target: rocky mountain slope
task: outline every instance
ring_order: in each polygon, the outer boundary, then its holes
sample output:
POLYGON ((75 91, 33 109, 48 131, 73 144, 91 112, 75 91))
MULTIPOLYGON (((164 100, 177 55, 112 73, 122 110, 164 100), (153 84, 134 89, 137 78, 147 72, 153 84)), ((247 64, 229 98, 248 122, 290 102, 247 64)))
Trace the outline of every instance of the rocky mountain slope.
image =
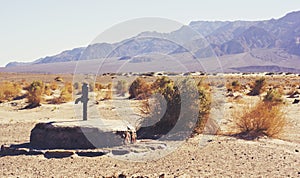
POLYGON ((66 51, 54 56, 50 56, 42 58, 30 63, 21 63, 15 62, 9 63, 6 67, 20 66, 36 64, 43 64, 72 61, 96 59, 110 57, 117 57, 122 60, 134 58, 134 57, 153 53, 158 53, 166 55, 174 55, 189 52, 193 53, 197 58, 208 58, 216 55, 220 57, 230 55, 242 54, 246 53, 250 54, 253 58, 265 61, 273 60, 272 65, 276 65, 282 61, 300 58, 300 11, 289 13, 282 18, 260 21, 216 21, 212 22, 206 21, 193 21, 190 24, 170 33, 144 32, 135 37, 114 44, 104 43, 98 43, 92 44, 86 47, 78 48, 66 51))

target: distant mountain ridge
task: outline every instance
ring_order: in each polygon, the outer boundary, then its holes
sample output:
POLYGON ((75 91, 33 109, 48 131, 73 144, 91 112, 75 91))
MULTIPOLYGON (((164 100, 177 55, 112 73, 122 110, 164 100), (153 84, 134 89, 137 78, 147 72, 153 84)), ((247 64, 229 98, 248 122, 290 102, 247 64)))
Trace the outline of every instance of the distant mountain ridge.
POLYGON ((184 26, 177 30, 170 33, 144 32, 137 36, 146 37, 135 42, 130 39, 113 44, 105 43, 98 43, 83 47, 65 51, 57 55, 45 57, 29 63, 24 63, 12 62, 6 65, 7 67, 64 62, 81 60, 85 60, 109 57, 120 57, 120 59, 126 59, 148 53, 154 52, 170 54, 175 54, 185 52, 185 49, 169 41, 164 40, 159 38, 165 37, 186 46, 198 57, 208 57, 214 55, 206 50, 210 47, 217 56, 222 56, 246 53, 251 53, 252 57, 264 60, 269 60, 270 56, 282 61, 290 58, 295 55, 300 57, 300 11, 288 13, 283 18, 259 21, 216 21, 212 22, 208 21, 193 21, 188 26, 197 32, 201 34, 209 45, 202 40, 194 39, 196 33, 192 33, 184 26), (280 55, 272 51, 279 49, 280 55), (147 38, 147 36, 158 37, 156 38, 147 38), (197 49, 192 47, 197 45, 197 49))

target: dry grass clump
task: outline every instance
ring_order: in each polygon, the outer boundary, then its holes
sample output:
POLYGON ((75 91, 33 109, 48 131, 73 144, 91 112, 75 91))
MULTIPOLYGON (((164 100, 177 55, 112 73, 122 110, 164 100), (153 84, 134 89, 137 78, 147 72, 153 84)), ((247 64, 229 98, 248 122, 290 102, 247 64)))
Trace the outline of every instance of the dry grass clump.
POLYGON ((108 90, 105 92, 105 95, 103 99, 104 100, 111 100, 113 96, 112 85, 112 83, 110 83, 106 85, 108 86, 104 87, 108 90))
POLYGON ((42 95, 44 92, 44 83, 40 81, 34 81, 27 87, 26 88, 28 92, 26 99, 27 98, 29 105, 25 108, 33 108, 39 106, 42 100, 42 95))
POLYGON ((49 88, 52 90, 57 90, 58 88, 58 86, 56 82, 52 82, 49 84, 49 88))
POLYGON ((110 100, 113 98, 112 83, 108 83, 107 85, 100 85, 102 84, 98 85, 101 87, 97 88, 100 90, 97 92, 97 99, 95 100, 99 101, 110 100))
POLYGON ((53 93, 50 87, 50 84, 46 83, 48 84, 45 84, 44 89, 44 94, 48 96, 51 96, 53 93))
POLYGON ((6 101, 10 101, 17 97, 20 93, 21 91, 21 87, 18 83, 8 82, 1 82, 0 85, 0 102, 6 101))
POLYGON ((252 88, 249 94, 251 96, 255 96, 260 95, 263 91, 266 83, 265 78, 262 77, 262 78, 255 80, 254 85, 253 83, 252 88))
POLYGON ((251 107, 247 106, 240 111, 237 111, 234 115, 234 122, 237 127, 238 131, 236 135, 237 136, 244 139, 249 139, 249 140, 257 138, 264 136, 272 137, 274 138, 279 137, 282 132, 286 124, 286 119, 282 110, 282 105, 273 102, 269 102, 259 101, 255 106, 251 107))
POLYGON ((106 86, 101 84, 102 83, 95 83, 95 90, 99 91, 106 88, 106 86))
POLYGON ((61 90, 61 92, 59 96, 60 97, 56 97, 51 100, 50 103, 55 104, 60 104, 72 101, 73 97, 72 96, 73 91, 73 87, 71 82, 66 82, 65 81, 64 86, 61 90))
POLYGON ((140 77, 133 81, 133 82, 129 88, 129 99, 134 99, 132 98, 139 99, 144 99, 148 98, 151 94, 152 93, 151 86, 151 85, 146 82, 143 78, 140 77))

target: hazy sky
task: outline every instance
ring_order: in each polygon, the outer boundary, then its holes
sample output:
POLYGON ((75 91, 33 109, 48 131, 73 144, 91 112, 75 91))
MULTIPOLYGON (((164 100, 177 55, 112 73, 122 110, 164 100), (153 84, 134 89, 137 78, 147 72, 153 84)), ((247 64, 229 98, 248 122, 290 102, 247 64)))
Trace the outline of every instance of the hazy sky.
POLYGON ((158 17, 171 19, 186 24, 194 20, 258 20, 274 18, 278 18, 292 11, 300 10, 300 4, 299 0, 246 0, 181 0, 43 0, 0 0, 0 67, 11 61, 32 61, 39 58, 59 53, 64 50, 88 45, 92 41, 102 32, 114 25, 127 20, 144 17, 158 17))

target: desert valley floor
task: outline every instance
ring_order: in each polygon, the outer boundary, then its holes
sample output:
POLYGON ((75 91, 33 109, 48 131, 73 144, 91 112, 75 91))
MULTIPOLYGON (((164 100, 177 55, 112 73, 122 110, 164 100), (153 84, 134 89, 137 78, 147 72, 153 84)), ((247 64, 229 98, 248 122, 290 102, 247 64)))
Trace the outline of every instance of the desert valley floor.
MULTIPOLYGON (((298 94, 290 98, 291 91, 296 92, 300 91, 300 76, 292 74, 288 75, 283 74, 277 75, 253 74, 249 75, 235 74, 224 75, 208 76, 213 98, 210 119, 219 126, 219 132, 212 134, 207 131, 207 133, 197 135, 183 142, 183 144, 169 154, 161 158, 143 162, 128 161, 117 159, 110 154, 94 157, 82 157, 75 155, 65 158, 57 159, 53 158, 49 159, 41 155, 30 156, 26 155, 10 156, 4 155, 0 157, 1 170, 0 177, 120 177, 124 176, 131 177, 300 177, 300 118, 300 104, 293 104, 294 100, 299 98, 298 94), (276 138, 263 137, 253 140, 240 139, 229 135, 234 131, 232 114, 239 111, 242 106, 248 103, 257 103, 265 94, 257 96, 248 96, 249 88, 246 86, 260 76, 266 77, 268 87, 281 86, 283 91, 283 109, 287 122, 281 135, 276 138), (225 84, 237 80, 246 87, 239 91, 228 92, 225 84)), ((78 119, 74 113, 74 101, 61 104, 52 104, 44 103, 39 107, 28 109, 22 109, 26 104, 26 99, 22 99, 4 102, 0 103, 0 145, 28 143, 31 131, 37 123, 55 121, 70 121, 78 119)), ((141 103, 137 100, 129 100, 125 98, 116 98, 93 103, 106 119, 121 119, 110 113, 120 107, 123 112, 127 107, 135 108, 137 114, 135 116, 140 114, 138 108, 141 103)), ((56 75, 2 73, 0 79, 8 81, 18 82, 25 78, 27 82, 38 79, 49 83, 56 75)), ((105 77, 98 79, 106 83, 112 78, 116 81, 119 76, 105 77)), ((63 80, 72 82, 72 75, 62 75, 63 80)))

